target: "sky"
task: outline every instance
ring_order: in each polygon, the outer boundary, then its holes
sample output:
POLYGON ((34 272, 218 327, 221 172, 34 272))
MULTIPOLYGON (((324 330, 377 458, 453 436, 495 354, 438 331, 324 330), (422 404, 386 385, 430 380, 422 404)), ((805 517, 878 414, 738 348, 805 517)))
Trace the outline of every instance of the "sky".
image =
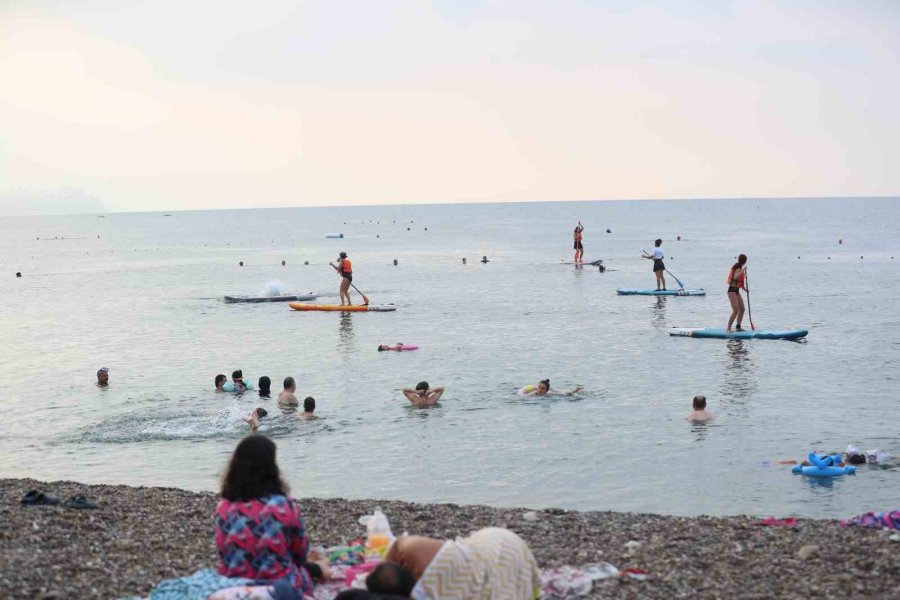
POLYGON ((815 0, 734 2, 509 1, 247 1, 0 0, 0 215, 20 214, 377 204, 683 198, 900 195, 900 2, 815 0))

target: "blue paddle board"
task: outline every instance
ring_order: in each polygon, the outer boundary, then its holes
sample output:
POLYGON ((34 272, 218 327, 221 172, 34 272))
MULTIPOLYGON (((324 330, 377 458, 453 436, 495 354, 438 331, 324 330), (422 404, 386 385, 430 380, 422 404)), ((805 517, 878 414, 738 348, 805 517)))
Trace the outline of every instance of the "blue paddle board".
POLYGON ((755 339, 777 339, 796 340, 807 336, 808 331, 799 329, 774 331, 762 330, 751 331, 749 330, 728 332, 724 329, 720 328, 673 328, 668 331, 671 336, 680 336, 702 338, 755 339))
POLYGON ((667 290, 644 289, 618 288, 616 292, 620 295, 634 295, 657 296, 705 296, 706 294, 705 290, 701 289, 667 290))

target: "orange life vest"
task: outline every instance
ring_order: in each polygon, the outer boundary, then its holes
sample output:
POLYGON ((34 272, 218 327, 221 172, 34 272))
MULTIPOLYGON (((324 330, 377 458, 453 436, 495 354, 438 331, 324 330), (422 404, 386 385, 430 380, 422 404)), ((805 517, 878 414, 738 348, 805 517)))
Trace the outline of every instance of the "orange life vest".
POLYGON ((582 232, 579 230, 574 231, 575 241, 582 241, 582 232))
POLYGON ((352 274, 352 264, 350 260, 345 258, 346 259, 342 259, 341 264, 340 272, 343 274, 352 274))
POLYGON ((730 281, 729 285, 736 287, 740 289, 744 287, 745 273, 741 267, 732 270, 730 276, 730 281), (737 275, 734 274, 737 273, 737 275))

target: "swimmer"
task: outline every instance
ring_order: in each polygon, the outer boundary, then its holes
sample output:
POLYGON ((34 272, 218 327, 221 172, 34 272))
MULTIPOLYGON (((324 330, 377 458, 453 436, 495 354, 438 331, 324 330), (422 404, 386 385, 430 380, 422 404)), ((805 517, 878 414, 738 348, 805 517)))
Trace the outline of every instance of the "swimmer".
POLYGON ((227 392, 242 393, 248 390, 252 390, 253 386, 252 382, 243 381, 242 370, 239 369, 232 372, 232 381, 223 386, 223 390, 227 392))
POLYGON ((316 415, 314 413, 316 406, 316 402, 313 397, 309 396, 304 399, 303 406, 304 410, 299 416, 308 420, 316 419, 316 415))
POLYGON ((283 391, 279 393, 277 400, 278 404, 282 406, 298 406, 299 402, 294 394, 296 387, 295 381, 293 377, 286 377, 283 382, 283 391))
POLYGON ((732 312, 728 321, 726 330, 731 333, 733 324, 737 319, 736 331, 742 331, 741 324, 745 309, 743 299, 740 293, 741 289, 747 290, 746 285, 746 268, 747 256, 744 254, 740 254, 737 261, 730 269, 727 281, 728 285, 727 295, 732 308, 732 312))
POLYGON ((249 413, 249 415, 243 419, 249 425, 252 432, 256 432, 259 427, 259 419, 266 417, 268 413, 263 407, 258 407, 249 413))
POLYGON ((480 262, 484 264, 487 264, 489 261, 490 260, 486 257, 488 256, 483 256, 480 262))
POLYGON ((578 223, 573 233, 574 241, 574 248, 575 252, 574 257, 574 262, 579 263, 583 261, 583 233, 584 227, 579 220, 578 223))
POLYGON ((404 346, 403 342, 397 342, 395 346, 385 345, 378 345, 378 352, 385 351, 402 351, 404 346))
POLYGON ((572 396, 583 390, 583 386, 577 386, 572 390, 564 392, 555 391, 551 392, 550 382, 549 378, 540 381, 536 386, 530 385, 526 386, 519 390, 519 394, 525 396, 534 396, 557 395, 572 396))
POLYGON ((259 396, 265 398, 270 398, 270 393, 271 379, 267 376, 263 376, 258 379, 259 396))
POLYGON ((411 403, 417 407, 427 407, 432 406, 439 401, 444 391, 443 387, 430 388, 426 380, 418 383, 414 389, 403 389, 402 392, 411 403))
POLYGON ((108 376, 109 369, 105 367, 97 370, 97 387, 108 387, 109 374, 108 376))
POLYGON ((333 263, 329 263, 338 273, 342 278, 339 290, 341 305, 345 305, 345 299, 347 306, 352 305, 349 294, 349 287, 352 282, 352 263, 347 257, 347 252, 340 252, 338 259, 338 264, 333 263))
POLYGON ((661 248, 662 239, 656 239, 654 243, 655 247, 651 254, 642 254, 642 258, 653 260, 653 271, 656 277, 657 291, 662 291, 666 290, 666 284, 664 275, 665 271, 665 266, 663 260, 664 254, 661 248))
POLYGON ((686 417, 685 419, 692 422, 705 422, 714 419, 714 415, 707 410, 706 409, 706 399, 704 395, 698 395, 693 398, 693 412, 686 417))
POLYGON ((227 376, 223 374, 217 374, 214 381, 215 383, 215 389, 216 393, 222 393, 226 391, 224 387, 227 381, 227 376))

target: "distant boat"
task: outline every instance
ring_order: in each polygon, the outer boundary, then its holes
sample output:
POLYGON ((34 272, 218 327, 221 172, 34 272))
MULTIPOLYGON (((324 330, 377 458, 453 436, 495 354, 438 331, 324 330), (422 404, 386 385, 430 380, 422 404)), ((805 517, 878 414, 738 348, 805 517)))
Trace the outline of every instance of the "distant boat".
POLYGON ((162 216, 166 217, 170 217, 173 215, 169 214, 165 214, 162 216))
POLYGON ((98 218, 105 218, 105 215, 98 215, 98 218))

